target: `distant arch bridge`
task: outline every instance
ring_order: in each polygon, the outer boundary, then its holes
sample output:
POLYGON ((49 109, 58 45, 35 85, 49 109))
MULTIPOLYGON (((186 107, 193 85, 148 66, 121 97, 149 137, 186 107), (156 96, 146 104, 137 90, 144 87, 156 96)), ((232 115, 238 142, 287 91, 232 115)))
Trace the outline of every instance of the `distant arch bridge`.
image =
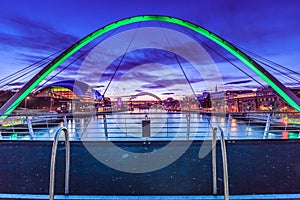
POLYGON ((158 100, 159 104, 160 103, 163 101, 158 96, 152 93, 148 92, 140 92, 140 93, 130 96, 130 100, 129 98, 130 101, 138 97, 142 96, 146 96, 147 95, 152 97, 158 100))

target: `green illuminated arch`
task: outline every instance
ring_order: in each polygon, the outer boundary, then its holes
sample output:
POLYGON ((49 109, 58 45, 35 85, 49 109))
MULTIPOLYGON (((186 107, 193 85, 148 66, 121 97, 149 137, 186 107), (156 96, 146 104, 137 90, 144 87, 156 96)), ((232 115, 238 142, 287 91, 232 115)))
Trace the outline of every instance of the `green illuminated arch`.
POLYGON ((204 36, 213 41, 225 49, 245 64, 271 86, 285 101, 299 112, 300 112, 300 99, 279 81, 268 72, 261 66, 240 50, 233 45, 222 38, 211 32, 205 29, 190 22, 182 20, 177 18, 165 16, 155 16, 148 15, 144 16, 137 16, 120 20, 103 27, 99 29, 87 36, 82 39, 75 44, 68 48, 67 50, 57 57, 40 72, 31 79, 25 86, 2 106, 0 110, 0 114, 2 119, 6 118, 21 102, 30 92, 56 68, 68 58, 84 46, 100 36, 110 31, 123 26, 126 25, 138 22, 151 21, 159 21, 171 23, 176 24, 180 26, 185 27, 198 33, 204 36))

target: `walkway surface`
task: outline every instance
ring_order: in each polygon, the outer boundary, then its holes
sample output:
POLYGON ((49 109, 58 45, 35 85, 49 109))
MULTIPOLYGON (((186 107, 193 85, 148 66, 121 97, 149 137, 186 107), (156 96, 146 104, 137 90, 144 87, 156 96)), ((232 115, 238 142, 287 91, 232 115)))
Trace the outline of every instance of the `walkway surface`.
MULTIPOLYGON (((203 141, 194 141, 184 154, 177 160, 168 166, 156 171, 145 173, 128 173, 119 171, 106 166, 93 157, 81 142, 71 142, 71 151, 70 195, 141 195, 140 199, 144 199, 143 195, 155 195, 159 199, 160 194, 164 196, 181 195, 212 195, 212 184, 211 153, 201 159, 197 156, 203 141)), ((293 197, 299 198, 300 184, 300 162, 299 155, 300 149, 299 140, 248 140, 236 141, 230 140, 227 144, 230 195, 289 194, 293 197)), ((48 194, 51 142, 47 141, 0 141, 1 156, 0 163, 0 194, 38 194, 43 195, 48 194)), ((148 143, 135 141, 131 142, 114 142, 119 147, 134 152, 154 151, 165 146, 169 142, 155 141, 148 143)), ((64 147, 61 143, 58 150, 55 194, 63 194, 64 182, 64 147)), ((120 158, 116 158, 114 150, 109 147, 106 142, 93 142, 98 151, 113 158, 117 163, 120 158)), ((217 147, 218 181, 218 195, 223 195, 223 180, 220 149, 219 143, 217 147)), ((176 147, 180 148, 187 141, 175 141, 176 147)))

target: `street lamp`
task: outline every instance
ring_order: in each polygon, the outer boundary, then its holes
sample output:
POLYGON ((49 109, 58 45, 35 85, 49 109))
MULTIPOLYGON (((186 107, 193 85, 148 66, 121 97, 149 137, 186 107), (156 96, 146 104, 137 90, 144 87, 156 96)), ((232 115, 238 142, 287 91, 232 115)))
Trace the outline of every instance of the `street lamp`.
POLYGON ((27 109, 27 102, 30 98, 31 97, 26 97, 25 100, 25 109, 27 109))

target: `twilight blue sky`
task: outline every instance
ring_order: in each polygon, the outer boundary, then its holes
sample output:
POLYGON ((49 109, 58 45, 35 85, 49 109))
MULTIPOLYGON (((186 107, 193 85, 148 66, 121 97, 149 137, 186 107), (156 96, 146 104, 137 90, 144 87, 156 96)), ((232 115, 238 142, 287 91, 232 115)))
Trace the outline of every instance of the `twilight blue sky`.
MULTIPOLYGON (((255 0, 251 1, 233 0, 213 0, 209 1, 193 0, 167 0, 163 1, 159 0, 146 1, 142 0, 69 0, 0 0, 0 7, 0 79, 58 50, 65 48, 95 30, 107 24, 120 19, 136 15, 150 14, 167 15, 185 19, 208 29, 231 42, 296 71, 300 72, 300 1, 294 0, 255 0)), ((225 84, 247 83, 247 80, 230 79, 229 74, 225 84)))

